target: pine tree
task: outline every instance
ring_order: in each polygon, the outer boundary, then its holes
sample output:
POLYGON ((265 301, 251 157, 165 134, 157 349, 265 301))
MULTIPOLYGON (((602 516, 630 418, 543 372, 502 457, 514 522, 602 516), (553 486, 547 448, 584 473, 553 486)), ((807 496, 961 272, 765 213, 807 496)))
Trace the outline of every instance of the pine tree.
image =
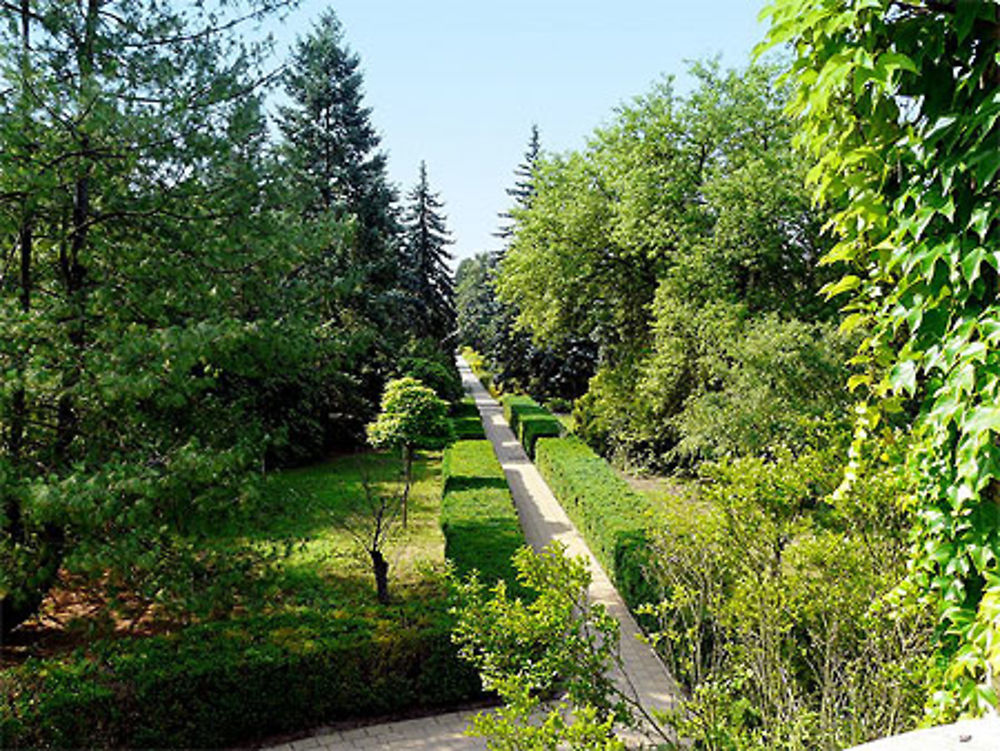
POLYGON ((399 229, 394 210, 395 193, 387 178, 386 155, 378 150, 380 139, 370 121, 371 109, 363 105, 363 77, 359 67, 361 59, 344 44, 342 26, 333 10, 324 13, 311 33, 296 43, 285 79, 285 90, 293 104, 280 108, 279 127, 285 139, 284 155, 298 189, 304 189, 303 216, 310 218, 330 217, 340 219, 350 216, 356 220, 355 238, 346 257, 340 259, 343 268, 360 266, 367 269, 366 283, 378 287, 391 286, 395 280, 396 241, 399 229))
POLYGON ((201 595, 190 583, 212 566, 198 541, 241 494, 263 451, 262 426, 241 408, 236 382, 259 362, 243 355, 259 341, 262 328, 247 309, 247 291, 272 287, 265 275, 295 249, 259 236, 263 217, 257 155, 244 150, 266 134, 256 83, 267 78, 260 67, 267 50, 238 38, 237 26, 261 18, 281 0, 191 4, 183 11, 166 2, 28 0, 5 4, 0 41, 0 247, 15 249, 16 266, 0 261, 0 409, 0 638, 32 614, 61 570, 130 588, 137 600, 165 602, 201 595))
POLYGON ((413 325, 417 336, 429 336, 442 343, 456 328, 455 297, 453 279, 448 263, 453 257, 446 249, 452 242, 445 225, 445 217, 441 212, 443 205, 438 194, 431 191, 427 176, 426 164, 421 162, 418 183, 407 196, 408 205, 404 216, 405 234, 405 258, 406 280, 414 310, 413 325))

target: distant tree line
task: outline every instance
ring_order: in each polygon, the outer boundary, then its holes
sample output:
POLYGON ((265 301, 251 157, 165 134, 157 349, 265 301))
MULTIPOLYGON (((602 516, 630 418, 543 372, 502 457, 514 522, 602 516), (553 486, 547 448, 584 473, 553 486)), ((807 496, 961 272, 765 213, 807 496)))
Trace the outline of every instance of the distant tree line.
POLYGON ((612 123, 595 131, 585 150, 559 155, 541 153, 535 133, 510 195, 515 201, 501 235, 507 244, 501 252, 464 262, 458 275, 459 335, 489 358, 500 382, 542 397, 575 399, 576 429, 595 447, 627 464, 663 469, 723 455, 757 453, 776 440, 798 441, 846 404, 845 365, 851 342, 837 332, 834 307, 816 295, 831 275, 817 264, 828 243, 820 234, 825 215, 814 209, 804 183, 805 161, 792 148, 792 130, 782 112, 787 96, 774 69, 763 65, 726 73, 713 62, 693 65, 694 91, 681 97, 669 79, 618 109, 612 123))

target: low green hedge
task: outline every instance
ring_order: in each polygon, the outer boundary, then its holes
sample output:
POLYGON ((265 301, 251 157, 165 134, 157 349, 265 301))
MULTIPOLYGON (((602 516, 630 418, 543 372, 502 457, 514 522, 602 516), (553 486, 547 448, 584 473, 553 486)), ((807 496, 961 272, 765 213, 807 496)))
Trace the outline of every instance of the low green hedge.
POLYGON ((411 608, 399 618, 346 616, 331 608, 328 613, 308 612, 246 618, 190 626, 176 634, 122 642, 99 643, 63 659, 33 660, 0 673, 0 745, 4 748, 215 748, 249 744, 269 736, 354 718, 452 706, 484 695, 476 671, 459 659, 450 638, 450 620, 441 601, 434 607, 411 608))
POLYGON ((451 418, 456 438, 461 440, 468 439, 485 439, 485 433, 480 414, 472 398, 465 398, 453 408, 451 418))
POLYGON ((524 447, 529 456, 534 457, 535 445, 538 439, 542 437, 559 437, 562 433, 562 428, 559 421, 530 397, 521 395, 506 395, 501 400, 505 418, 513 431, 524 447))
POLYGON ((442 472, 444 484, 441 522, 446 541, 445 554, 454 564, 459 574, 464 576, 474 569, 479 571, 481 580, 491 585, 499 579, 505 580, 512 591, 523 595, 511 562, 512 554, 525 543, 517 514, 505 476, 488 440, 466 440, 453 443, 444 453, 442 472))
POLYGON ((535 463, 543 477, 617 587, 630 609, 657 599, 657 593, 647 578, 651 547, 648 536, 650 506, 646 498, 633 491, 608 463, 577 438, 542 438, 537 442, 535 463))

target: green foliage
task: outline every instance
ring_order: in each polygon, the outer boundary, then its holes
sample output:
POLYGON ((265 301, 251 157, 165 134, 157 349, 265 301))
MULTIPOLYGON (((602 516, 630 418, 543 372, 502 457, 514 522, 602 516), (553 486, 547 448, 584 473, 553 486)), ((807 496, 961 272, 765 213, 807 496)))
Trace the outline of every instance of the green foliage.
POLYGON ((447 404, 437 396, 432 389, 413 378, 405 377, 390 381, 386 386, 381 403, 381 411, 375 421, 368 425, 367 432, 370 443, 377 448, 403 448, 409 451, 415 448, 441 448, 452 438, 451 424, 447 417, 447 404))
POLYGON ((526 396, 504 395, 501 400, 505 417, 530 457, 534 458, 536 441, 542 437, 558 437, 562 435, 562 426, 560 422, 531 398, 526 396))
POLYGON ((653 547, 656 573, 649 573, 665 594, 659 605, 646 611, 660 620, 653 639, 673 672, 690 693, 673 721, 681 735, 709 749, 839 749, 912 728, 920 715, 928 666, 930 626, 926 613, 898 617, 885 599, 905 570, 909 517, 897 500, 905 488, 898 469, 878 456, 866 459, 866 468, 851 493, 830 504, 830 493, 836 486, 844 450, 828 447, 793 455, 785 450, 771 460, 745 458, 702 465, 703 482, 697 495, 669 495, 660 501, 653 547))
POLYGON ((446 539, 445 556, 454 563, 459 576, 477 570, 481 580, 492 584, 499 580, 505 582, 512 592, 524 594, 518 583, 510 560, 514 552, 524 545, 524 538, 505 475, 488 440, 461 440, 446 449, 443 462, 444 485, 441 516, 441 525, 446 539))
MULTIPOLYGON (((339 67, 315 50, 316 36, 299 47, 287 81, 291 103, 280 119, 288 142, 280 149, 270 142, 264 103, 268 44, 251 42, 245 28, 286 4, 277 0, 175 4, 101 0, 72 10, 62 2, 36 0, 6 10, 0 38, 0 233, 9 260, 0 279, 0 467, 0 619, 4 634, 31 614, 61 568, 88 584, 106 583, 110 609, 121 609, 127 601, 201 615, 229 607, 236 583, 262 551, 247 547, 217 555, 210 544, 216 526, 256 512, 262 471, 361 444, 387 370, 385 355, 403 327, 388 317, 395 258, 392 223, 371 222, 365 207, 389 207, 376 163, 366 159, 374 131, 328 101, 320 109, 331 118, 313 117, 316 90, 342 86, 357 92, 356 60, 339 67), (329 203, 317 208, 315 144, 343 131, 346 118, 354 125, 329 203), (366 197, 344 208, 344 193, 366 197)), ((340 41, 336 20, 327 22, 319 46, 340 41)))
POLYGON ((458 343, 478 351, 488 351, 493 326, 500 309, 493 293, 491 282, 495 258, 489 253, 480 253, 473 257, 461 259, 455 274, 455 297, 458 332, 458 343))
POLYGON ((513 212, 516 222, 511 247, 501 262, 495 285, 500 302, 517 312, 516 325, 530 331, 536 345, 561 353, 589 347, 598 358, 576 360, 578 375, 593 376, 576 406, 579 434, 602 453, 623 464, 663 469, 709 456, 761 452, 774 437, 795 438, 811 420, 845 404, 844 390, 835 388, 843 350, 830 332, 815 324, 832 316, 833 308, 814 296, 830 275, 815 266, 825 246, 819 235, 823 217, 813 210, 804 183, 805 165, 791 147, 792 130, 781 112, 788 95, 770 66, 754 66, 742 71, 722 71, 715 62, 691 66, 697 83, 690 96, 677 96, 670 79, 619 109, 608 126, 598 129, 585 150, 558 157, 542 157, 534 167, 531 204, 513 212))
POLYGON ((467 397, 457 404, 452 410, 451 420, 454 432, 457 440, 476 439, 485 439, 485 432, 481 416, 472 397, 467 397))
POLYGON ((538 469, 560 503, 587 541, 588 545, 617 587, 626 603, 633 609, 654 599, 655 593, 648 580, 651 553, 649 547, 650 508, 646 499, 634 492, 607 462, 576 438, 541 438, 536 445, 536 462, 538 469))
POLYGON ((459 402, 465 394, 457 370, 453 364, 449 367, 439 361, 418 357, 407 357, 401 359, 396 366, 396 376, 413 378, 432 388, 439 398, 454 404, 459 402))
POLYGON ((407 196, 408 204, 403 217, 405 243, 404 252, 404 273, 408 288, 412 332, 443 343, 456 329, 455 292, 452 273, 447 263, 453 258, 446 248, 453 242, 446 228, 442 202, 438 194, 431 191, 428 180, 426 164, 421 162, 418 183, 407 196))
POLYGON ((515 185, 506 191, 514 203, 512 211, 499 214, 503 223, 496 235, 504 240, 505 247, 498 252, 481 254, 460 264, 456 276, 458 303, 459 341, 486 354, 493 372, 493 379, 503 390, 527 393, 538 399, 558 398, 571 399, 578 397, 586 390, 587 381, 596 367, 597 349, 588 339, 572 338, 556 347, 543 345, 516 324, 519 309, 508 301, 501 302, 497 297, 495 285, 499 265, 509 249, 518 225, 515 215, 532 207, 536 190, 535 166, 542 156, 538 128, 533 126, 530 141, 522 163, 515 170, 515 185))
POLYGON ((495 384, 492 371, 488 367, 484 357, 470 348, 466 347, 461 352, 470 368, 483 385, 492 396, 497 399, 501 398, 500 391, 495 384))
POLYGON ((0 732, 5 748, 225 748, 257 742, 267 737, 342 720, 448 706, 482 696, 476 672, 460 661, 450 640, 451 618, 422 602, 399 615, 410 625, 392 624, 382 618, 360 618, 335 608, 192 625, 177 634, 144 639, 140 650, 111 642, 93 644, 87 655, 72 656, 63 661, 30 661, 2 675, 8 701, 0 705, 0 732))
POLYGON ((354 232, 350 242, 329 252, 322 273, 336 275, 352 286, 350 307, 378 319, 390 312, 381 296, 396 287, 399 261, 395 245, 400 231, 394 206, 396 190, 388 183, 386 155, 378 150, 380 140, 370 120, 370 109, 363 105, 363 80, 359 58, 346 44, 342 26, 333 10, 327 9, 308 33, 297 40, 283 78, 289 104, 279 108, 279 127, 283 135, 282 154, 289 173, 290 196, 303 216, 313 221, 351 220, 354 232))
POLYGON ((529 601, 511 598, 503 582, 489 589, 475 579, 456 584, 458 622, 453 637, 463 657, 478 668, 486 688, 496 691, 505 705, 497 711, 479 714, 473 721, 472 732, 486 738, 491 749, 527 749, 546 751, 561 749, 625 749, 624 743, 614 735, 615 726, 634 724, 634 707, 615 686, 609 672, 617 663, 618 623, 601 605, 590 604, 587 593, 590 577, 584 561, 568 558, 562 548, 555 544, 538 555, 522 548, 513 559, 522 585, 538 594, 529 601), (560 698, 549 700, 558 691, 560 698))
MULTIPOLYGON (((997 346, 998 224, 1000 219, 997 98, 1000 7, 997 2, 896 3, 885 0, 849 4, 778 0, 765 11, 771 22, 769 44, 789 44, 795 49, 789 78, 796 88, 789 108, 816 163, 810 174, 817 198, 839 209, 830 223, 839 241, 825 260, 838 266, 842 277, 826 293, 846 303, 844 327, 866 330, 857 360, 864 368, 853 383, 867 385, 891 421, 908 400, 919 409, 907 464, 914 486, 914 533, 908 586, 911 602, 933 602, 939 614, 940 691, 933 700, 939 718, 965 711, 979 713, 997 705, 997 685, 991 683, 989 661, 996 660, 996 621, 992 619, 1000 546, 997 505, 1000 476, 997 405, 1000 394, 1000 357, 997 346)), ((859 447, 878 424, 880 414, 867 410, 858 422, 859 447)))
POLYGON ((155 748, 248 746, 271 734, 292 732, 340 720, 450 706, 483 696, 475 673, 462 664, 448 638, 451 623, 441 575, 443 541, 439 524, 441 485, 437 459, 426 456, 416 463, 410 527, 393 539, 394 602, 388 606, 376 605, 371 594, 370 563, 345 528, 368 482, 375 487, 397 487, 400 460, 371 452, 341 457, 313 466, 270 474, 255 517, 217 527, 211 548, 221 552, 249 541, 254 547, 287 549, 287 553, 244 573, 253 581, 223 583, 238 587, 243 616, 209 619, 195 625, 171 624, 169 634, 90 640, 84 649, 5 668, 0 674, 7 701, 0 708, 0 734, 7 747, 155 748))

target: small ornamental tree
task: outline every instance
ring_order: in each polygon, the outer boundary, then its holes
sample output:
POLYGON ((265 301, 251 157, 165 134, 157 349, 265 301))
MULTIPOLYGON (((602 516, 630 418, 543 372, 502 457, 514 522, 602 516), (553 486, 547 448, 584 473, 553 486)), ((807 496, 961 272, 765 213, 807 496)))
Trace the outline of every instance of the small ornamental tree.
POLYGON ((412 478, 412 467, 414 451, 421 448, 441 448, 453 438, 451 424, 447 416, 448 404, 435 394, 433 390, 415 378, 405 377, 390 381, 386 386, 382 399, 380 415, 366 428, 369 441, 374 448, 400 448, 404 465, 405 484, 402 499, 402 516, 404 528, 407 522, 407 500, 412 478))

